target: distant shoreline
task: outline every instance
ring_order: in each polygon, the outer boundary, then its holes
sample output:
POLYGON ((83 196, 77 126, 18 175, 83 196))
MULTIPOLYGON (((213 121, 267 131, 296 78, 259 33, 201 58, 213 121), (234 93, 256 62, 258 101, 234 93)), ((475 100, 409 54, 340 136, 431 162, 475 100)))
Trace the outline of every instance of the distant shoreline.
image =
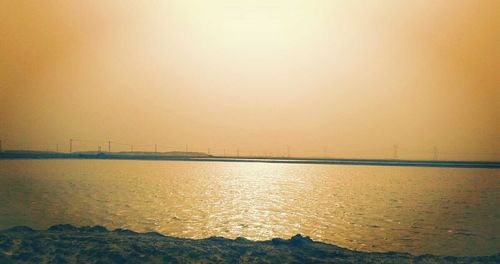
POLYGON ((500 168, 500 162, 494 161, 447 161, 427 160, 361 159, 315 158, 282 158, 260 157, 213 156, 204 153, 192 152, 164 152, 160 153, 150 152, 123 152, 101 153, 89 152, 71 153, 32 151, 4 151, 0 153, 0 159, 103 159, 126 160, 154 160, 177 161, 227 162, 252 162, 275 163, 308 164, 335 165, 353 165, 376 166, 437 167, 464 168, 481 168, 496 169, 500 168))
POLYGON ((500 253, 489 256, 462 257, 425 255, 415 256, 407 253, 391 252, 365 252, 349 250, 333 245, 314 241, 298 234, 289 239, 276 238, 266 241, 253 241, 243 238, 230 239, 219 237, 212 237, 204 239, 192 239, 169 237, 155 232, 143 233, 137 233, 129 230, 121 229, 110 231, 101 226, 85 227, 77 227, 67 224, 53 226, 46 230, 34 230, 28 227, 20 226, 0 231, 0 263, 82 263, 139 263, 148 262, 159 263, 163 262, 184 263, 198 262, 209 263, 385 263, 500 263, 500 253))
POLYGON ((445 161, 427 160, 361 159, 296 158, 253 157, 218 156, 214 156, 203 153, 193 152, 164 152, 160 153, 150 152, 123 152, 101 153, 90 152, 70 153, 53 152, 31 151, 4 151, 0 153, 0 159, 102 159, 125 160, 153 160, 176 161, 191 161, 214 162, 252 162, 275 163, 308 164, 335 165, 389 166, 432 167, 467 168, 481 168, 496 169, 500 168, 500 162, 494 161, 445 161))

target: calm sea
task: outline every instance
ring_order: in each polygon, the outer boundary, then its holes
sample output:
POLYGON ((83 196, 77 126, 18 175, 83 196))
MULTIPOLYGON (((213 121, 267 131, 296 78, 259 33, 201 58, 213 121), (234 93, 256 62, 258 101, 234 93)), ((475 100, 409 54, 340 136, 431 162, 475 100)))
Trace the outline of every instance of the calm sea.
POLYGON ((77 225, 102 225, 110 229, 125 228, 137 231, 156 231, 170 236, 190 238, 203 238, 211 236, 221 236, 229 238, 244 237, 254 240, 265 240, 276 237, 288 238, 297 233, 309 236, 316 240, 352 249, 367 251, 403 251, 415 254, 464 255, 488 255, 500 252, 500 169, 471 169, 312 165, 287 164, 154 161, 86 160, 0 160, 0 230, 21 224, 42 230, 53 224, 66 223, 77 225))

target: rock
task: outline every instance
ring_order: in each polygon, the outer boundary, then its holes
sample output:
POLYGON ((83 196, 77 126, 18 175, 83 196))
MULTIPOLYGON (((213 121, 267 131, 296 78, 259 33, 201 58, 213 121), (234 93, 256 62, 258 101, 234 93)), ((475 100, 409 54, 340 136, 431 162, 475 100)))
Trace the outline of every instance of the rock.
POLYGON ((89 233, 105 233, 109 231, 105 228, 105 227, 97 225, 96 226, 89 227, 91 226, 86 226, 78 228, 79 231, 89 233))
POLYGON ((123 229, 119 228, 112 231, 112 232, 117 234, 128 235, 134 235, 139 234, 135 232, 127 229, 123 229))
POLYGON ((143 234, 146 234, 144 235, 153 236, 159 237, 163 237, 165 236, 157 232, 147 232, 143 234))
POLYGON ((0 235, 0 249, 4 249, 5 250, 10 248, 13 244, 12 240, 8 237, 4 235, 0 235))
POLYGON ((243 237, 237 237, 235 240, 235 242, 241 243, 245 243, 250 242, 249 240, 243 237))
POLYGON ((295 246, 302 246, 306 244, 311 243, 312 241, 310 237, 303 237, 302 235, 298 234, 294 236, 290 239, 290 245, 295 246))
POLYGON ((7 232, 24 233, 30 233, 35 231, 31 228, 26 226, 17 226, 6 230, 7 232))
POLYGON ((74 226, 69 224, 60 224, 58 225, 54 225, 49 228, 48 231, 55 232, 75 231, 76 231, 79 229, 74 226))
POLYGON ((2 254, 0 254, 0 263, 7 264, 13 263, 13 261, 6 256, 5 256, 2 254))
POLYGON ((216 242, 224 242, 227 240, 223 237, 215 236, 213 236, 208 238, 205 240, 216 242))
POLYGON ((273 238, 271 241, 273 245, 279 245, 288 244, 288 241, 280 238, 273 238))
POLYGON ((364 252, 354 251, 323 243, 314 242, 308 237, 296 235, 289 239, 276 238, 269 241, 251 241, 244 238, 230 239, 215 237, 200 240, 169 237, 165 236, 159 237, 159 233, 137 233, 124 229, 118 229, 108 233, 103 226, 76 228, 70 225, 59 225, 51 228, 52 231, 38 231, 23 227, 0 231, 0 263, 67 263, 160 263, 164 262, 173 263, 236 263, 240 262, 249 263, 452 263, 456 264, 475 263, 500 263, 500 253, 495 255, 475 257, 454 257, 425 255, 419 256, 413 256, 407 253, 387 252, 364 252))

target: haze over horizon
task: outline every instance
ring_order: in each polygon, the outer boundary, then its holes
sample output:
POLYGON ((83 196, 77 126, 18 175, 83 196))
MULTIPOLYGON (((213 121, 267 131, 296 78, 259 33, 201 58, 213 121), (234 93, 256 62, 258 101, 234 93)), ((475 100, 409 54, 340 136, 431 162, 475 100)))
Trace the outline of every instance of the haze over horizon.
POLYGON ((67 143, 69 138, 116 141, 139 145, 161 144, 183 150, 185 145, 196 151, 212 148, 233 151, 238 148, 259 153, 284 153, 289 145, 294 156, 321 155, 325 147, 332 156, 341 153, 355 157, 389 157, 394 144, 400 145, 402 158, 431 158, 433 145, 443 153, 469 153, 444 158, 500 160, 498 155, 476 155, 472 153, 500 153, 500 109, 499 48, 500 38, 499 1, 295 1, 96 1, 6 1, 0 2, 0 141, 36 144, 67 143))

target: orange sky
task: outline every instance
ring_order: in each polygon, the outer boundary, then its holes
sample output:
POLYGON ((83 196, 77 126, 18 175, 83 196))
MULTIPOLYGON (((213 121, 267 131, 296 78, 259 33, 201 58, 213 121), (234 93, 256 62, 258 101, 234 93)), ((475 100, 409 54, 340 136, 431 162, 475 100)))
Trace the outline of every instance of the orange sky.
POLYGON ((285 153, 288 144, 293 155, 322 155, 325 147, 330 156, 376 157, 392 157, 392 145, 399 144, 401 158, 432 158, 432 147, 437 145, 441 158, 460 159, 499 159, 498 155, 453 155, 444 153, 500 153, 499 37, 499 1, 197 1, 21 1, 7 0, 0 3, 0 136, 5 148, 15 148, 14 142, 36 144, 67 143, 69 138, 119 141, 140 145, 156 143, 182 149, 188 144, 191 150, 226 149, 228 153, 238 148, 255 153, 285 153))

